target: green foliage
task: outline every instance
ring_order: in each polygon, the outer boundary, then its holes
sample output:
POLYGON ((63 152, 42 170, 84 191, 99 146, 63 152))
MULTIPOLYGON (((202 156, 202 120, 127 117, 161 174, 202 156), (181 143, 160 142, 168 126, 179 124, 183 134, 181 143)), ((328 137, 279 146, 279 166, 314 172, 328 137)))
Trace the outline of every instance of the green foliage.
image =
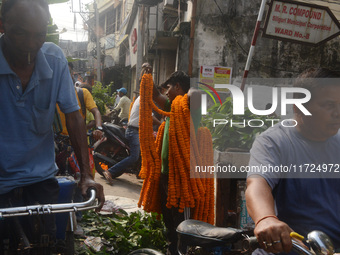
POLYGON ((95 253, 88 248, 82 246, 82 252, 77 254, 112 254, 114 253, 124 255, 134 250, 142 248, 149 248, 165 252, 166 248, 166 244, 165 233, 166 229, 164 224, 162 221, 158 220, 156 214, 143 214, 140 212, 136 212, 129 214, 123 211, 121 214, 115 214, 108 216, 102 216, 90 211, 83 214, 82 223, 85 236, 92 236, 99 237, 105 240, 106 244, 106 247, 113 247, 113 251, 107 251, 108 249, 95 253))
MULTIPOLYGON (((245 115, 233 115, 232 110, 232 100, 229 96, 222 105, 216 104, 208 109, 208 114, 203 118, 202 122, 204 126, 208 127, 211 132, 213 140, 213 145, 216 150, 224 151, 229 148, 235 148, 247 151, 249 151, 257 135, 266 130, 271 125, 272 121, 266 121, 266 119, 273 119, 273 117, 265 116, 260 116, 252 114, 249 109, 245 109, 245 115), (262 120, 265 124, 261 127, 248 127, 247 121, 252 119, 262 120), (229 122, 225 124, 220 124, 213 127, 214 123, 214 119, 225 119, 229 122), (237 123, 243 123, 243 120, 246 120, 246 125, 240 124, 234 124, 237 123), (230 125, 230 120, 234 121, 233 122, 233 126, 230 125)), ((254 125, 259 125, 259 123, 254 123, 254 125)))
POLYGON ((101 83, 97 81, 96 80, 95 84, 92 89, 92 95, 101 114, 104 115, 105 115, 106 111, 106 106, 108 105, 112 105, 114 104, 114 100, 109 94, 109 87, 103 87, 101 83))
POLYGON ((66 58, 68 62, 75 62, 80 60, 82 59, 73 58, 69 56, 66 57, 66 58))

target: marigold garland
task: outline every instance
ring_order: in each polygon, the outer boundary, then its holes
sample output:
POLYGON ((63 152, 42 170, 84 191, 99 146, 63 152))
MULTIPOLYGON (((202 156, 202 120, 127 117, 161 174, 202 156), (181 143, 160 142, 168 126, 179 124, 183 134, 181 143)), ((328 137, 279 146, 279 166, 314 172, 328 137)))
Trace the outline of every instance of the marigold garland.
POLYGON ((179 212, 183 212, 185 207, 193 208, 192 218, 214 224, 214 178, 209 178, 204 174, 199 174, 195 172, 195 166, 213 165, 212 136, 207 128, 199 128, 196 134, 190 113, 188 95, 178 96, 173 100, 170 113, 159 110, 152 100, 153 86, 152 74, 144 74, 140 86, 140 107, 139 130, 142 159, 142 167, 140 173, 140 177, 144 179, 138 206, 143 206, 145 211, 161 213, 161 208, 159 187, 161 171, 161 161, 160 157, 164 132, 165 122, 160 126, 155 140, 152 134, 152 109, 163 115, 170 117, 169 136, 169 169, 168 198, 166 206, 169 208, 174 207, 178 208, 179 212))

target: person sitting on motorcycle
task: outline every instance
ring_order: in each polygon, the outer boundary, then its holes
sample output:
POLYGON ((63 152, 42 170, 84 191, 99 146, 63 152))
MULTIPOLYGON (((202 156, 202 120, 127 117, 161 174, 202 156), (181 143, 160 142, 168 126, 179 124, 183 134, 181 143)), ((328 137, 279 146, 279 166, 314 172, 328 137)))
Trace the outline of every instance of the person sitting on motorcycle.
MULTIPOLYGON (((339 219, 340 211, 339 203, 340 199, 340 179, 334 173, 334 166, 339 166, 340 136, 339 130, 340 126, 340 84, 339 80, 340 74, 321 68, 311 68, 302 73, 293 86, 309 90, 311 94, 311 99, 303 105, 312 115, 306 115, 294 104, 294 118, 296 125, 282 126, 281 122, 261 134, 255 141, 250 152, 251 156, 249 164, 251 169, 258 168, 259 172, 248 173, 246 196, 247 209, 255 224, 254 232, 262 248, 269 252, 275 253, 282 252, 289 252, 292 247, 290 233, 294 231, 304 236, 313 230, 320 230, 327 234, 334 244, 336 249, 340 249, 340 223, 339 219), (291 168, 291 172, 277 171, 261 171, 265 167, 284 167, 291 168)), ((299 99, 300 93, 296 93, 293 98, 299 99)))
POLYGON ((128 119, 131 101, 127 96, 127 90, 123 87, 117 90, 120 99, 118 104, 114 109, 114 111, 116 111, 120 110, 118 117, 121 119, 119 120, 128 119))
MULTIPOLYGON (((58 170, 55 163, 55 151, 52 126, 57 102, 65 114, 71 140, 74 145, 82 176, 79 185, 83 195, 91 187, 97 189, 97 197, 100 203, 99 211, 105 200, 102 186, 93 180, 89 167, 88 150, 85 132, 78 132, 85 129, 85 125, 78 110, 79 110, 72 80, 68 70, 67 61, 61 49, 53 43, 45 43, 47 28, 50 18, 48 3, 43 0, 22 0, 10 1, 2 1, 0 21, 0 67, 0 92, 1 96, 0 105, 1 112, 0 139, 0 207, 21 206, 36 204, 52 204, 58 202, 59 186, 55 176, 58 170)), ((23 227, 30 241, 39 240, 47 240, 52 243, 56 237, 56 226, 54 217, 51 213, 42 216, 42 224, 37 225, 32 216, 23 219, 23 227)), ((10 238, 8 230, 14 228, 9 219, 0 219, 0 253, 3 253, 4 240, 10 238)))

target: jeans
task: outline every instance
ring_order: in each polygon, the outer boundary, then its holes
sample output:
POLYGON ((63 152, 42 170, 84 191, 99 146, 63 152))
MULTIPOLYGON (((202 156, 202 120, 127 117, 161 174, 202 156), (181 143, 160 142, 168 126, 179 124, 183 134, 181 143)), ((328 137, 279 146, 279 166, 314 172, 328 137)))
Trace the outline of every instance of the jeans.
POLYGON ((132 165, 133 164, 138 161, 140 154, 139 129, 129 127, 126 129, 125 136, 128 141, 128 144, 130 148, 130 155, 121 161, 116 164, 108 170, 111 174, 113 179, 119 176, 124 173, 125 169, 132 165))

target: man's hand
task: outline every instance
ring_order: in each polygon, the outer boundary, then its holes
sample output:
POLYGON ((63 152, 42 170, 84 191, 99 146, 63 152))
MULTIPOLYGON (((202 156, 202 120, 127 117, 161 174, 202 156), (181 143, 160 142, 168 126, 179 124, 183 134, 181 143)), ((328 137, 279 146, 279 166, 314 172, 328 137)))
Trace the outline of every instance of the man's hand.
POLYGON ((87 192, 89 188, 94 188, 96 191, 96 197, 98 200, 99 205, 98 206, 96 209, 96 212, 99 212, 103 206, 105 201, 105 198, 103 190, 103 186, 100 184, 95 182, 91 177, 85 178, 82 177, 78 185, 81 190, 83 197, 87 197, 87 192))
POLYGON ((103 134, 103 132, 99 130, 94 130, 92 134, 93 134, 93 136, 96 141, 102 138, 103 134))
POLYGON ((288 253, 292 247, 292 243, 290 233, 294 231, 285 223, 277 219, 272 217, 267 217, 269 218, 264 219, 259 222, 255 228, 254 233, 259 243, 261 248, 266 250, 268 252, 276 253, 283 252, 288 253))
POLYGON ((275 203, 272 194, 272 189, 264 178, 256 175, 253 175, 247 178, 246 201, 249 214, 256 224, 254 232, 257 238, 261 248, 265 249, 266 251, 274 253, 283 252, 288 253, 292 247, 292 243, 290 234, 293 230, 285 223, 279 220, 275 215, 275 203))

